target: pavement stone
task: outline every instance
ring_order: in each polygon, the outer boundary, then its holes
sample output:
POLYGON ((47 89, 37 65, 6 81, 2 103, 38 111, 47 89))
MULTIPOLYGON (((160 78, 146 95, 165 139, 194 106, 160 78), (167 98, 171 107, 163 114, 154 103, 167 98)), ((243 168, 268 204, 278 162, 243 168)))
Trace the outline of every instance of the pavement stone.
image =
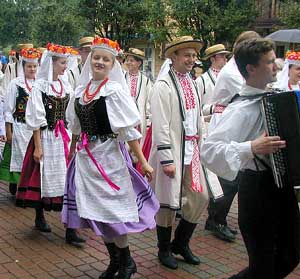
MULTIPOLYGON (((81 230, 80 234, 88 240, 83 248, 76 248, 66 244, 64 240, 65 231, 60 219, 60 213, 46 213, 46 217, 52 228, 53 232, 49 234, 41 233, 34 229, 34 209, 24 209, 15 207, 14 200, 9 193, 7 185, 0 182, 0 279, 29 279, 34 278, 43 279, 54 278, 63 279, 76 278, 81 279, 98 278, 101 272, 105 270, 109 260, 106 250, 101 238, 97 237, 91 230, 81 230)), ((215 238, 210 232, 204 230, 205 221, 207 217, 205 213, 191 240, 191 247, 195 254, 200 256, 201 262, 199 266, 188 265, 179 259, 179 268, 175 270, 170 270, 160 265, 157 256, 157 243, 155 230, 133 235, 129 238, 132 255, 137 263, 138 271, 132 278, 171 279, 177 279, 181 278, 190 279, 200 278, 205 279, 226 279, 246 266, 248 262, 246 250, 240 233, 234 243, 227 243, 215 238)), ((237 204, 235 200, 228 216, 228 224, 237 229, 237 204)), ((288 279, 300 279, 300 270, 298 266, 288 279)))

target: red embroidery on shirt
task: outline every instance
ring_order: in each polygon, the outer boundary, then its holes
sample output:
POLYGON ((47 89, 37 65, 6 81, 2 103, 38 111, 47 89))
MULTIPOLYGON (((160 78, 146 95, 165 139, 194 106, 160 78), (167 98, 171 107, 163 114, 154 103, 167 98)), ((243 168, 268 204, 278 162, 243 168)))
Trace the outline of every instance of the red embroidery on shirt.
POLYGON ((188 76, 188 74, 184 74, 174 71, 178 78, 184 94, 185 104, 185 108, 188 110, 193 109, 196 107, 196 103, 194 94, 192 88, 191 82, 188 76))
POLYGON ((139 74, 129 74, 130 80, 130 87, 131 95, 132 97, 136 97, 137 91, 136 93, 137 89, 138 75, 139 74))

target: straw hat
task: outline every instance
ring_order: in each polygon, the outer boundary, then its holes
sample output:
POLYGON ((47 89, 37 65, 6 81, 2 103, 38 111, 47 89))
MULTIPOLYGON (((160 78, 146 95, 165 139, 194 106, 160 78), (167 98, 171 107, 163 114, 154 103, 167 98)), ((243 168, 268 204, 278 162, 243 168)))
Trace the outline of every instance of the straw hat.
POLYGON ((145 54, 142 50, 135 48, 128 48, 130 49, 123 54, 127 57, 128 55, 136 57, 143 60, 146 59, 145 54))
POLYGON ((44 47, 37 47, 37 50, 41 52, 42 53, 48 49, 44 47))
POLYGON ((168 44, 165 50, 165 56, 168 58, 170 58, 171 54, 177 50, 187 48, 193 48, 198 52, 200 51, 203 46, 203 42, 202 41, 193 39, 193 37, 189 36, 183 36, 173 40, 173 41, 168 44))
POLYGON ((79 46, 80 48, 87 47, 91 47, 94 39, 94 37, 84 37, 80 39, 79 42, 79 46))
POLYGON ((21 43, 17 45, 16 50, 19 51, 22 49, 27 48, 33 48, 33 44, 31 43, 21 43))
POLYGON ((217 54, 229 54, 230 52, 226 50, 224 45, 222 44, 218 44, 214 45, 210 47, 208 47, 205 51, 205 55, 203 59, 204 60, 206 60, 213 56, 217 54))

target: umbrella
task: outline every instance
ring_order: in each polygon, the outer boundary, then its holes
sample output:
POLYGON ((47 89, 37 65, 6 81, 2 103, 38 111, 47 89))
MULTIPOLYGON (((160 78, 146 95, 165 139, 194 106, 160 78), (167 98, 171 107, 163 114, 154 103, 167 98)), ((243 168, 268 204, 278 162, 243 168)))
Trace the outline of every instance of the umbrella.
POLYGON ((270 34, 265 38, 269 38, 273 40, 273 41, 280 42, 296 43, 300 43, 300 29, 287 29, 283 30, 279 30, 273 33, 270 34))

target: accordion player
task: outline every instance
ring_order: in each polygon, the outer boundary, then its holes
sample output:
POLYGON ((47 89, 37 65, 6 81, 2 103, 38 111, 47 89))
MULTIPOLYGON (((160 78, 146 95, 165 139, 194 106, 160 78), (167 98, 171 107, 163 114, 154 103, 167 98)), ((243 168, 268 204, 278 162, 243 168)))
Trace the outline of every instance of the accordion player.
POLYGON ((285 140, 287 144, 286 148, 277 150, 277 152, 270 154, 270 159, 273 173, 276 184, 279 188, 300 186, 300 112, 299 108, 300 102, 300 91, 288 91, 284 92, 271 92, 264 95, 261 101, 261 107, 266 131, 269 136, 280 136, 281 139, 285 140))

